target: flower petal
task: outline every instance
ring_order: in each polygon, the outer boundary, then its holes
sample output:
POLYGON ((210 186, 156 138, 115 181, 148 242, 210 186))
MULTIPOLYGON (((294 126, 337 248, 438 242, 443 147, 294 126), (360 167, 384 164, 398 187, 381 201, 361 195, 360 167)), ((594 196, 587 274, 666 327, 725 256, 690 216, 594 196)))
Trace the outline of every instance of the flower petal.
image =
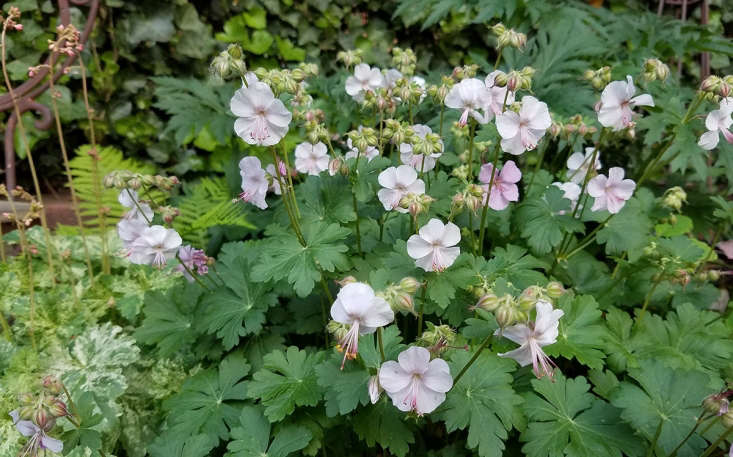
POLYGON ((390 167, 382 171, 378 176, 378 181, 381 186, 386 188, 393 189, 397 186, 397 167, 390 167))
POLYGON ((441 240, 441 245, 445 247, 453 246, 459 243, 461 239, 460 229, 457 225, 449 221, 445 226, 443 234, 441 240))
POLYGON ((642 94, 636 97, 635 97, 630 100, 630 104, 633 106, 649 106, 654 107, 655 105, 652 96, 648 94, 642 94))
POLYGON ((373 290, 368 284, 356 282, 345 285, 337 294, 337 299, 340 300, 345 311, 353 318, 363 319, 371 309, 373 299, 375 298, 375 294, 373 290))
POLYGON ((420 228, 418 232, 421 238, 429 243, 439 243, 443 236, 445 231, 445 226, 439 219, 433 218, 428 221, 428 223, 420 228))
POLYGON ((502 114, 496 116, 496 126, 499 133, 503 139, 509 139, 514 137, 518 134, 520 123, 520 118, 518 114, 512 111, 507 111, 502 114))
POLYGON ((509 183, 516 183, 521 180, 522 174, 518 167, 516 166, 515 161, 509 160, 503 166, 499 175, 502 182, 509 183))
POLYGON ((414 259, 419 259, 432 254, 433 250, 432 244, 427 242, 418 235, 412 235, 407 242, 407 251, 409 256, 414 259))
POLYGON ((448 364, 443 359, 435 359, 429 362, 427 371, 422 376, 422 380, 425 386, 432 390, 439 392, 448 392, 452 387, 453 381, 448 364))
POLYGON ((412 375, 404 370, 398 362, 394 361, 386 361, 381 366, 378 373, 379 383, 386 392, 390 393, 397 392, 407 387, 412 379, 412 375))
POLYGON ((40 442, 41 440, 41 447, 45 449, 49 449, 51 451, 55 453, 61 453, 63 449, 63 443, 62 441, 48 436, 44 433, 41 437, 40 442))
POLYGON ((505 353, 498 353, 499 357, 511 358, 518 362, 520 366, 524 367, 532 363, 532 357, 531 350, 529 345, 523 345, 513 350, 505 353))
POLYGON ((339 298, 337 298, 332 305, 330 312, 332 319, 339 323, 344 324, 352 324, 353 320, 344 307, 343 304, 339 298))
POLYGON ((400 366, 406 373, 413 374, 424 374, 428 368, 428 364, 430 360, 430 352, 425 348, 417 346, 413 346, 401 352, 398 356, 398 361, 400 366))
POLYGON ((446 397, 445 393, 435 391, 424 386, 418 390, 416 400, 416 412, 420 415, 431 413, 444 401, 446 397))
POLYGON ((375 328, 384 326, 394 321, 394 312, 386 301, 382 298, 378 297, 374 297, 371 304, 371 308, 362 321, 365 326, 375 328))
POLYGON ((719 135, 718 131, 708 131, 703 133, 700 138, 698 142, 698 146, 705 150, 711 150, 718 146, 719 140, 719 135))

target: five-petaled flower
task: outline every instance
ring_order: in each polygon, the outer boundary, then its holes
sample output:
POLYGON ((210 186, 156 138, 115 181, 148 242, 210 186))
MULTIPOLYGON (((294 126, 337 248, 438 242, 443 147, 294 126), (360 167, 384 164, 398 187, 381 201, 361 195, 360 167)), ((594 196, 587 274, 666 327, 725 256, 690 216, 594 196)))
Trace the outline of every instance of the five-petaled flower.
POLYGON ((148 222, 152 221, 153 215, 153 211, 149 205, 140 201, 137 191, 133 189, 126 188, 121 190, 118 196, 118 202, 123 206, 130 209, 124 214, 124 219, 133 220, 143 220, 148 222))
POLYGON ((376 295, 373 289, 368 284, 356 282, 345 285, 339 292, 331 308, 330 313, 334 321, 351 326, 344 337, 339 341, 338 350, 345 352, 341 366, 342 370, 346 359, 355 359, 358 352, 358 341, 360 335, 374 333, 378 327, 384 326, 394 321, 394 313, 386 301, 376 295))
POLYGON ((366 93, 385 86, 385 79, 378 67, 371 68, 368 64, 361 63, 355 66, 354 75, 348 77, 345 84, 345 88, 348 95, 358 102, 362 102, 366 93))
POLYGON ((501 114, 505 109, 505 107, 513 104, 515 100, 515 94, 505 86, 503 87, 496 84, 495 81, 496 76, 503 72, 497 70, 486 76, 485 83, 488 93, 488 110, 495 115, 501 114))
POLYGON ((706 150, 711 150, 718 146, 720 133, 722 134, 725 140, 729 143, 733 144, 733 133, 729 130, 733 122, 733 99, 728 98, 721 101, 719 109, 711 111, 707 116, 705 120, 706 132, 702 134, 697 145, 706 150))
POLYGON ((180 235, 173 229, 169 229, 159 225, 154 225, 144 229, 134 241, 130 244, 128 257, 132 263, 137 264, 152 265, 156 267, 161 268, 171 259, 175 256, 182 242, 180 235))
POLYGON ((446 393, 453 387, 453 381, 448 364, 444 360, 437 358, 430 361, 430 352, 422 347, 413 346, 400 353, 397 361, 387 361, 382 364, 379 371, 379 383, 391 399, 395 407, 402 411, 413 411, 420 415, 427 414, 435 410, 446 398, 446 393))
POLYGON ((486 111, 490 103, 489 95, 485 83, 478 79, 474 78, 467 78, 452 87, 446 96, 445 101, 445 106, 451 108, 463 111, 458 123, 464 127, 468 122, 469 116, 473 117, 479 124, 486 124, 490 119, 486 111))
MULTIPOLYGON (((418 171, 427 172, 434 169, 438 158, 442 155, 443 147, 444 147, 442 139, 439 142, 441 152, 429 154, 430 155, 413 153, 413 146, 409 143, 402 143, 399 145, 400 157, 402 163, 411 166, 418 171)), ((416 124, 411 127, 415 134, 421 138, 425 138, 427 134, 433 133, 428 125, 416 124)))
POLYGON ((269 184, 267 179, 266 172, 262 167, 259 158, 252 156, 247 156, 240 160, 239 165, 242 182, 241 187, 242 191, 239 196, 239 199, 245 202, 251 203, 261 209, 267 209, 267 204, 265 199, 269 184))
POLYGON ((479 174, 479 181, 485 184, 483 186, 484 191, 483 204, 486 204, 486 198, 489 198, 488 204, 490 208, 499 211, 504 209, 508 206, 510 202, 516 202, 519 198, 519 191, 516 183, 520 181, 522 174, 514 162, 515 161, 508 160, 497 174, 493 169, 493 164, 489 163, 482 165, 479 174), (491 178, 493 172, 494 174, 493 184, 491 178))
POLYGON ((410 257, 416 260, 416 265, 428 272, 441 272, 452 265, 460 253, 460 248, 456 246, 461 239, 460 230, 456 225, 451 222, 444 224, 438 219, 433 218, 425 225, 419 229, 418 234, 412 235, 407 242, 407 251, 410 257))
POLYGON ((63 449, 63 441, 48 436, 44 430, 33 422, 28 420, 20 420, 20 415, 18 410, 14 410, 9 413, 18 432, 25 436, 30 438, 28 442, 24 447, 25 453, 20 455, 38 455, 38 452, 48 450, 55 453, 61 453, 63 449))
POLYGON ((497 129, 502 138, 501 147, 503 151, 515 155, 520 155, 527 150, 533 150, 552 123, 547 105, 532 96, 523 96, 519 113, 512 111, 506 111, 496 116, 496 123, 497 129))
POLYGON ((298 172, 316 176, 328 169, 329 159, 326 145, 321 142, 314 144, 306 142, 297 145, 295 149, 295 167, 298 172))
POLYGON ((522 366, 532 364, 535 375, 539 378, 546 375, 552 378, 555 364, 543 351, 542 347, 555 343, 558 335, 559 320, 565 313, 561 310, 554 310, 550 303, 541 300, 536 303, 536 317, 534 323, 530 322, 518 324, 503 329, 497 329, 495 335, 501 335, 520 345, 520 347, 506 353, 499 353, 498 356, 511 358, 515 360, 522 366))
POLYGON ((623 129, 632 125, 633 108, 637 106, 654 106, 653 98, 648 94, 644 94, 634 97, 636 90, 631 76, 627 75, 627 81, 613 81, 606 86, 601 95, 601 99, 598 111, 598 121, 605 127, 610 127, 615 131, 623 129))
POLYGON ((585 155, 581 152, 574 152, 567 160, 567 170, 566 175, 569 180, 578 184, 582 184, 591 166, 594 150, 595 152, 595 163, 593 167, 594 170, 599 170, 602 166, 600 159, 600 152, 593 147, 585 147, 585 155))
POLYGON ((408 209, 399 207, 401 199, 408 194, 415 194, 420 195, 425 193, 425 184, 422 179, 418 179, 415 169, 407 165, 401 165, 398 167, 390 167, 381 172, 378 177, 378 182, 383 188, 378 191, 377 195, 385 210, 395 210, 401 213, 407 213, 408 209))
POLYGON ((292 116, 281 100, 277 99, 268 85, 251 79, 248 85, 241 88, 236 91, 230 102, 230 108, 233 114, 238 117, 234 124, 235 133, 249 144, 267 146, 275 145, 286 135, 292 116))
POLYGON ((624 170, 619 167, 611 167, 607 178, 605 175, 599 175, 595 177, 588 182, 588 194, 595 199, 594 204, 590 210, 597 211, 606 209, 612 214, 618 213, 623 207, 625 203, 632 195, 636 186, 635 182, 630 179, 624 179, 624 170))

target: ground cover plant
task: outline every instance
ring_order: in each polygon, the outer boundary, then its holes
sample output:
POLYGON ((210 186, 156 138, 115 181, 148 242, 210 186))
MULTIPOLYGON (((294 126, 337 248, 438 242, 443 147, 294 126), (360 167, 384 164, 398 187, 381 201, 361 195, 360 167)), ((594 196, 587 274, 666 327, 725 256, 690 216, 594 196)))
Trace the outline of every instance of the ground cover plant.
MULTIPOLYGON (((230 44, 209 63, 219 83, 155 77, 157 106, 172 115, 167 128, 183 145, 204 132, 217 144, 220 173, 185 181, 92 140, 69 160, 61 122, 56 122, 60 149, 79 224, 50 233, 44 223, 40 195, 0 186, 0 193, 30 204, 6 214, 17 230, 3 236, 0 382, 3 411, 1 455, 235 456, 348 455, 708 456, 729 453, 733 414, 728 408, 733 372, 733 316, 728 308, 733 204, 729 200, 733 134, 733 75, 713 75, 691 87, 681 85, 658 55, 630 55, 623 65, 590 66, 545 33, 529 36, 499 22, 486 29, 495 47, 447 72, 421 70, 420 53, 395 45, 374 60, 359 48, 339 51, 337 71, 306 62, 280 67, 256 66, 238 44, 230 44)), ((48 44, 54 52, 81 53, 78 30, 61 26, 48 44)), ((13 8, 3 18, 2 50, 8 34, 23 32, 22 14, 13 8)), ((94 114, 87 101, 84 115, 94 133, 94 114)), ((83 59, 77 71, 87 80, 83 59)))

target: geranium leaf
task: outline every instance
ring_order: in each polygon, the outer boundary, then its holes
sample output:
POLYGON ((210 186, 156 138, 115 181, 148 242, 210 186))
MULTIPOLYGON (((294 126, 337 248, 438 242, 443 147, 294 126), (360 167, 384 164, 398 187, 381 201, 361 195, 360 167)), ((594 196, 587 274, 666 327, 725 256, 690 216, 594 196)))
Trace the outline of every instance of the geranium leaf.
POLYGON ((557 342, 547 347, 544 351, 549 355, 555 356, 560 355, 569 359, 575 357, 579 362, 592 368, 598 369, 602 368, 605 355, 602 350, 605 346, 607 331, 601 318, 601 314, 593 297, 588 295, 574 297, 566 293, 558 301, 557 307, 563 310, 564 314, 559 323, 557 342))

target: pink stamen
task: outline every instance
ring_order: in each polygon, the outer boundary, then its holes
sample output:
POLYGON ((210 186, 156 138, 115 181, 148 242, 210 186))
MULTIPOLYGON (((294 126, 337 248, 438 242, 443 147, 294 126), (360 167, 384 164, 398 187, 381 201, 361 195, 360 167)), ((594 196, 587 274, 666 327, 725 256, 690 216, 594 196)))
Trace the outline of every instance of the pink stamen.
POLYGON ((469 109, 467 108, 466 110, 465 108, 459 120, 459 125, 462 127, 466 126, 466 125, 468 121, 469 109))
POLYGON ((341 366, 341 371, 343 369, 347 358, 352 360, 355 359, 358 353, 359 327, 359 321, 355 320, 347 333, 339 343, 337 349, 344 352, 344 357, 341 366))

